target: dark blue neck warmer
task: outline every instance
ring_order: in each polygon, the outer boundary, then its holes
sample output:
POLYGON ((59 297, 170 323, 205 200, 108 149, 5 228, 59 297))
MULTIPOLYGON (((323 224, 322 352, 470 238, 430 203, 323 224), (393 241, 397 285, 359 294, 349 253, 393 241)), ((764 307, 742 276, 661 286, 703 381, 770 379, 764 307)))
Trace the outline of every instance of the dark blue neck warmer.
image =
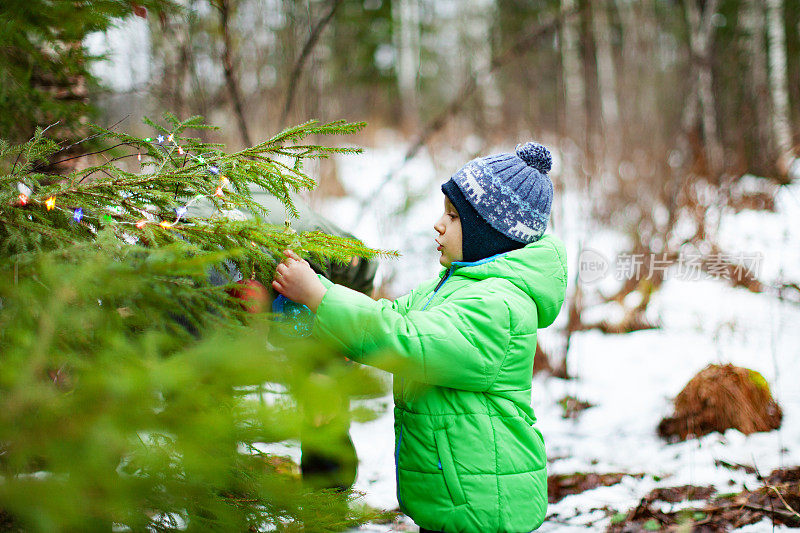
POLYGON ((513 240, 496 230, 484 220, 465 197, 455 182, 451 179, 441 186, 443 193, 447 196, 458 212, 462 228, 462 256, 464 262, 472 262, 501 253, 524 247, 524 243, 513 240))

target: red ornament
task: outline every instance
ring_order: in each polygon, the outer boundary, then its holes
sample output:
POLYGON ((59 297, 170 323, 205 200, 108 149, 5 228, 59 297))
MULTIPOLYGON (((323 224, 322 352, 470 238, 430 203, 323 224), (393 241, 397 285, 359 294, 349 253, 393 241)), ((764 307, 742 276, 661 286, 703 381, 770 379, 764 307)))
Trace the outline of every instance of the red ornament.
POLYGON ((267 310, 271 304, 271 300, 269 292, 263 284, 253 279, 241 280, 237 282, 237 286, 227 291, 232 297, 240 299, 243 306, 248 313, 261 313, 267 310))
POLYGON ((147 9, 143 6, 136 3, 132 3, 133 13, 138 17, 146 19, 147 17, 147 9))

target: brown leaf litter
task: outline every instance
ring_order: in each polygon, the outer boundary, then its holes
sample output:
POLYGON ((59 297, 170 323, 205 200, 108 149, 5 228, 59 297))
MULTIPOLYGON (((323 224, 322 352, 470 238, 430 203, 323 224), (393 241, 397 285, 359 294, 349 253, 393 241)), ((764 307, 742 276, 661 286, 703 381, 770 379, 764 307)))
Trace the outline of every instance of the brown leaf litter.
POLYGON ((571 474, 552 475, 548 476, 548 502, 551 504, 556 503, 567 496, 581 493, 602 486, 611 486, 617 484, 626 476, 630 476, 640 479, 644 477, 644 474, 610 473, 598 474, 600 473, 573 473, 571 474))
POLYGON ((774 470, 766 479, 762 478, 763 486, 754 490, 744 490, 738 493, 716 494, 714 487, 696 487, 690 485, 656 489, 647 494, 634 509, 625 514, 619 513, 613 516, 611 525, 606 529, 610 533, 635 533, 649 531, 719 533, 731 530, 768 519, 774 524, 800 528, 800 467, 774 470), (686 508, 672 512, 661 511, 662 503, 674 503, 692 500, 706 500, 704 505, 686 508))

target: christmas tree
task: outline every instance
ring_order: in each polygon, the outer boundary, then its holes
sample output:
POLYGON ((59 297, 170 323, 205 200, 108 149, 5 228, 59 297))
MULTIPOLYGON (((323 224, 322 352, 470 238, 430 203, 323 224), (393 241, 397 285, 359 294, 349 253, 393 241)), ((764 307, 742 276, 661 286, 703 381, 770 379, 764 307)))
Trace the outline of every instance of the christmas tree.
MULTIPOLYGON (((350 365, 314 342, 296 320, 258 311, 270 305, 266 288, 286 247, 316 261, 342 261, 382 254, 353 239, 293 230, 291 193, 313 188, 316 182, 304 171, 304 161, 359 150, 307 144, 308 137, 354 133, 364 124, 306 122, 254 146, 232 154, 192 137, 186 131, 206 127, 198 116, 183 121, 166 114, 164 125, 148 121, 154 136, 144 139, 93 126, 93 141, 106 147, 81 157, 95 161, 61 177, 41 172, 69 151, 39 129, 30 141, 15 145, 0 140, 0 454, 0 523, 8 529, 52 531, 70 530, 193 531, 221 530, 340 531, 374 517, 375 513, 353 502, 352 492, 316 490, 302 483, 292 462, 269 453, 269 444, 303 436, 334 456, 340 429, 319 423, 309 412, 333 417, 348 405, 333 405, 329 398, 372 397, 383 393, 383 384, 363 367, 350 365), (250 194, 260 187, 280 199, 288 217, 283 227, 263 223, 264 209, 250 194), (230 273, 241 272, 246 288, 230 273)), ((373 413, 362 407, 356 419, 368 419, 373 413)))

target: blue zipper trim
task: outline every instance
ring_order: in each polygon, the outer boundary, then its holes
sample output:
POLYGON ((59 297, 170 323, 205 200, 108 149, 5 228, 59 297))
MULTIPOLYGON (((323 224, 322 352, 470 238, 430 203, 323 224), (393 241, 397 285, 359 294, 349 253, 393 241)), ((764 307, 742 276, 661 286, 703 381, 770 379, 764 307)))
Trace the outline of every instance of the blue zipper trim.
POLYGON ((470 262, 460 261, 452 261, 451 265, 462 267, 473 266, 481 265, 492 261, 505 255, 510 252, 502 252, 486 258, 475 261, 470 262))
POLYGON ((451 266, 448 270, 448 272, 446 276, 442 278, 442 280, 438 283, 431 296, 425 304, 420 310, 425 310, 431 301, 434 297, 436 293, 443 285, 447 280, 455 269, 451 266))
POLYGON ((395 460, 396 466, 395 470, 396 476, 396 494, 398 502, 402 507, 402 500, 400 496, 399 477, 399 451, 402 440, 403 419, 401 411, 401 416, 399 430, 399 436, 395 452, 395 460))
POLYGON ((448 271, 446 276, 443 277, 437 285, 432 294, 421 310, 425 310, 434 297, 436 293, 452 274, 456 267, 465 267, 482 265, 504 256, 510 252, 503 252, 486 258, 472 262, 458 261, 453 261, 448 271))

